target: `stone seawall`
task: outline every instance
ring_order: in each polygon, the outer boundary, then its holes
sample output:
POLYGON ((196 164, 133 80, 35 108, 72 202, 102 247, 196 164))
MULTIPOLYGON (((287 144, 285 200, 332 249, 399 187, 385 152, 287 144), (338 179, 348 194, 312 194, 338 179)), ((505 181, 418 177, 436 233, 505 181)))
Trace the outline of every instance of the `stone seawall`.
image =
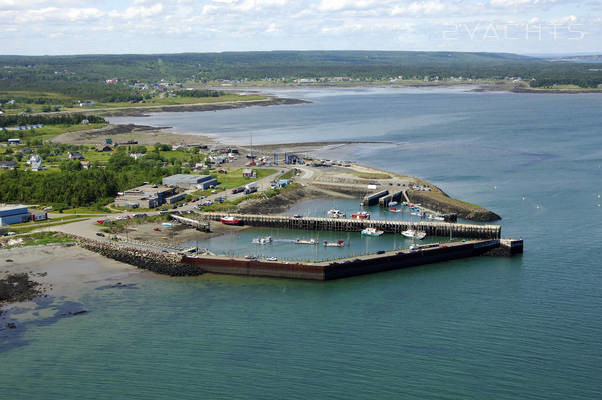
POLYGON ((116 243, 108 243, 82 238, 76 238, 77 244, 81 247, 99 254, 106 257, 157 273, 172 276, 196 276, 204 273, 199 266, 191 264, 186 264, 181 262, 182 256, 175 254, 164 253, 148 250, 143 250, 138 248, 116 243))

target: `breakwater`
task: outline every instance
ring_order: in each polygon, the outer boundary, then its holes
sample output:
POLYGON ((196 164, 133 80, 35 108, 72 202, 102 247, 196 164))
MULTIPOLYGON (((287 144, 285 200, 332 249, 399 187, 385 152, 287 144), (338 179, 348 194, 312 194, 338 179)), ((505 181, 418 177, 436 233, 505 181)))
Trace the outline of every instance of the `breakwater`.
POLYGON ((409 229, 417 229, 425 232, 430 236, 471 238, 476 239, 501 239, 501 225, 480 225, 422 221, 418 222, 375 220, 364 220, 333 218, 306 217, 298 218, 287 216, 282 216, 251 214, 229 214, 217 212, 208 212, 197 214, 201 219, 217 221, 228 215, 236 218, 246 225, 295 229, 358 232, 367 227, 373 227, 388 233, 398 234, 409 229))
MULTIPOLYGON (((476 240, 465 242, 455 242, 442 245, 434 244, 425 245, 409 250, 395 250, 378 254, 373 254, 352 258, 339 259, 334 261, 312 263, 308 262, 292 262, 220 256, 182 256, 182 262, 196 265, 202 270, 206 272, 233 275, 270 277, 280 278, 314 280, 324 281, 411 267, 464 258, 485 255, 511 255, 508 248, 503 249, 501 240, 476 240), (497 254, 489 253, 499 249, 497 254)), ((516 241, 509 240, 503 246, 518 247, 511 244, 516 241)), ((522 240, 519 246, 522 252, 522 240)))
POLYGON ((141 247, 125 242, 111 242, 75 237, 77 244, 83 248, 93 251, 106 257, 157 273, 173 276, 196 276, 206 272, 232 275, 257 276, 293 279, 318 280, 323 281, 410 267, 482 255, 497 256, 510 256, 522 253, 524 241, 510 239, 476 240, 435 244, 424 244, 405 250, 395 250, 349 258, 343 258, 331 261, 315 262, 296 262, 206 254, 195 256, 189 256, 183 253, 158 251, 141 247))
POLYGON ((165 253, 128 245, 120 242, 111 242, 94 240, 78 237, 76 237, 76 243, 81 247, 99 254, 106 257, 157 273, 173 276, 196 276, 202 274, 203 270, 197 265, 182 262, 182 256, 175 253, 165 253))

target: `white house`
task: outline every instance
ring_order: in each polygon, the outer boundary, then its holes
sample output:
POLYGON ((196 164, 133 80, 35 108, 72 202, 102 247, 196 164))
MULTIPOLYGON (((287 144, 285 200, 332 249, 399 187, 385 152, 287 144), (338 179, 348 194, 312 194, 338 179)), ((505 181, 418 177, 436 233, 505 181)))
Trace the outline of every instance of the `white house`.
POLYGON ((30 166, 32 171, 40 171, 43 169, 42 166, 43 161, 39 155, 32 155, 26 163, 30 166))

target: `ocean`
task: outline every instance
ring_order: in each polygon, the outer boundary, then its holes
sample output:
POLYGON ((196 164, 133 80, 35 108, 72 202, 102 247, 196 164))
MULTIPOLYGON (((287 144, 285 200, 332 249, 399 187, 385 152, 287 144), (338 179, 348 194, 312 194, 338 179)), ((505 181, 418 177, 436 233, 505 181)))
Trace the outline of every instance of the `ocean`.
MULTIPOLYGON (((88 291, 76 297, 52 298, 38 307, 59 310, 71 301, 83 305, 89 313, 44 323, 27 322, 20 334, 2 339, 0 387, 5 398, 50 399, 79 398, 178 399, 298 399, 317 398, 340 399, 595 399, 602 398, 602 272, 599 265, 602 236, 602 134, 602 96, 594 94, 558 95, 466 92, 458 89, 310 89, 296 91, 278 90, 277 94, 311 100, 311 104, 252 108, 214 112, 154 114, 145 118, 117 118, 113 121, 172 126, 174 131, 212 135, 226 143, 248 144, 252 133, 254 143, 332 141, 383 142, 378 144, 359 143, 325 150, 319 157, 350 160, 428 180, 458 199, 485 206, 503 217, 503 235, 525 239, 525 255, 513 258, 475 258, 328 282, 310 282, 206 275, 195 278, 174 278, 144 274, 127 278, 132 287, 88 291)), ((308 210, 329 206, 316 201, 299 205, 308 210)), ((238 238, 225 237, 232 249, 238 238)))

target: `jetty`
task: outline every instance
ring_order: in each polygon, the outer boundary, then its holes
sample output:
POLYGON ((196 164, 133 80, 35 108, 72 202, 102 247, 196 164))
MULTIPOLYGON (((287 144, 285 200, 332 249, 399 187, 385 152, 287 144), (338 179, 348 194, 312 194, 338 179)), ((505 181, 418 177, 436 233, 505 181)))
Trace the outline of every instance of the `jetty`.
POLYGON ((404 230, 415 229, 426 232, 428 236, 450 237, 448 236, 476 239, 501 239, 501 225, 485 225, 422 221, 418 222, 381 220, 362 220, 343 218, 302 217, 252 214, 237 214, 217 212, 196 213, 196 217, 206 221, 217 221, 226 216, 234 217, 246 225, 255 226, 280 228, 310 230, 355 232, 359 232, 368 227, 373 227, 386 233, 401 234, 404 230))
POLYGON ((396 250, 350 258, 343 258, 332 261, 316 262, 315 263, 304 261, 299 262, 279 261, 264 259, 248 259, 241 257, 213 256, 182 256, 181 263, 195 266, 204 272, 232 275, 253 276, 324 281, 411 267, 477 256, 511 256, 522 252, 522 240, 505 239, 504 241, 496 240, 477 240, 424 245, 404 250, 396 250))

